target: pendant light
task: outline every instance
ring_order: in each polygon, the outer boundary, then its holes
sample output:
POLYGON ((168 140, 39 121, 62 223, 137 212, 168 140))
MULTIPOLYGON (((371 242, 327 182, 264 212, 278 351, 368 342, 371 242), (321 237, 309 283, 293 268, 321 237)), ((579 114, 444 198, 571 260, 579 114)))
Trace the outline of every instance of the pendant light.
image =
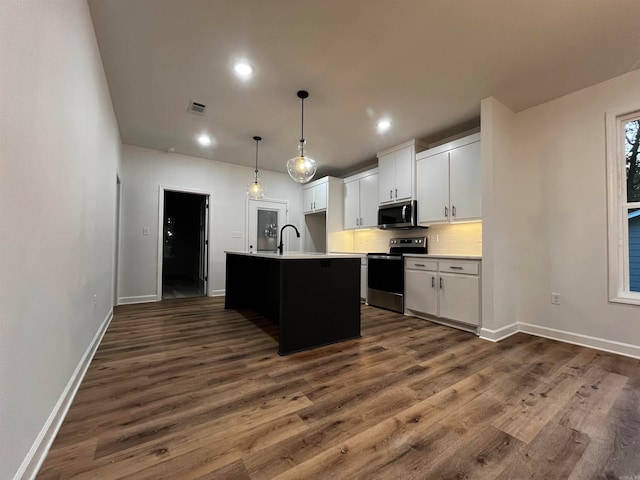
POLYGON ((306 142, 304 138, 304 99, 309 97, 309 92, 302 90, 297 92, 297 96, 301 99, 302 106, 301 127, 301 136, 298 148, 298 156, 288 160, 287 165, 288 172, 291 178, 297 182, 303 184, 309 182, 315 174, 317 169, 315 160, 309 157, 304 155, 304 146, 306 142))
POLYGON ((247 196, 251 199, 255 200, 263 198, 265 193, 265 187, 258 178, 258 143, 263 139, 258 136, 254 136, 253 139, 256 143, 256 151, 255 172, 255 176, 254 181, 248 184, 246 188, 247 196))

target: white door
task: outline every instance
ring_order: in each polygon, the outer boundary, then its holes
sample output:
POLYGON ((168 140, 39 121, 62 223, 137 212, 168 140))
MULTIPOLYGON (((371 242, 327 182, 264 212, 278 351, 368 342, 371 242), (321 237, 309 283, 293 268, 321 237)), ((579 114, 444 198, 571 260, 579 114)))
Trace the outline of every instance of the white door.
MULTIPOLYGON (((345 183, 344 215, 344 229, 353 229, 358 228, 360 221, 360 182, 357 180, 345 183)), ((375 193, 376 205, 377 207, 378 194, 377 187, 375 193)))
POLYGON ((418 270, 413 270, 407 269, 405 275, 405 310, 409 310, 416 311, 436 316, 438 314, 437 307, 437 294, 438 284, 437 273, 432 271, 418 270))
POLYGON ((379 186, 379 204, 392 203, 394 200, 395 178, 395 152, 390 153, 379 157, 378 162, 379 186))
POLYGON ((303 189, 303 213, 312 213, 314 209, 314 187, 310 187, 303 189))
POLYGON ((360 227, 377 227, 378 196, 379 192, 378 179, 379 177, 377 173, 363 178, 359 180, 360 188, 360 212, 361 218, 360 227))
POLYGON ((475 325, 479 325, 480 313, 480 280, 478 276, 470 275, 461 275, 441 274, 439 285, 439 316, 469 324, 475 325))
POLYGON ((438 154, 418 160, 417 165, 417 189, 418 211, 418 222, 422 223, 439 222, 444 222, 449 220, 449 152, 443 152, 438 154))
POLYGON ((411 200, 413 191, 413 165, 414 159, 412 153, 413 150, 411 146, 407 146, 395 152, 395 184, 394 197, 395 201, 411 200))
POLYGON ((475 142, 450 151, 450 200, 452 212, 451 220, 463 220, 479 218, 482 216, 481 208, 482 186, 482 168, 480 142, 475 142))
MULTIPOLYGON (((262 252, 275 252, 278 244, 280 240, 279 236, 280 230, 287 222, 287 206, 286 202, 266 200, 249 200, 248 228, 247 243, 246 247, 247 251, 262 252)), ((285 250, 289 243, 285 237, 285 250)), ((288 235, 290 229, 286 230, 284 235, 288 235)))

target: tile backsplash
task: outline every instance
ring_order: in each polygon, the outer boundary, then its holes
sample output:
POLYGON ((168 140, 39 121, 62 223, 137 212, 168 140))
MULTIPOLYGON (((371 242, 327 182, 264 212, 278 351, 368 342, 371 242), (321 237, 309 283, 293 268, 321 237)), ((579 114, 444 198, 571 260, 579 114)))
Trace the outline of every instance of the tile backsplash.
POLYGON ((380 230, 376 229, 357 231, 353 231, 353 252, 387 252, 389 248, 389 239, 398 236, 427 236, 429 254, 482 255, 482 222, 477 222, 455 224, 433 225, 427 229, 397 230, 380 230))

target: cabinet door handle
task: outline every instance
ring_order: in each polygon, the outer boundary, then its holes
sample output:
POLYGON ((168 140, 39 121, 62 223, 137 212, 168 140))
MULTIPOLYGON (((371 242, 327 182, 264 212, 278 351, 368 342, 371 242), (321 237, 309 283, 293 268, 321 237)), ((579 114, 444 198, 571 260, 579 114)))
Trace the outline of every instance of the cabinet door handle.
POLYGON ((448 268, 458 270, 463 270, 463 267, 461 266, 451 266, 448 268))
POLYGON ((398 191, 396 187, 395 192, 395 197, 397 200, 398 195, 398 191))
POLYGON ((393 190, 390 190, 390 199, 393 199, 393 190))
POLYGON ((432 280, 431 284, 432 288, 435 288, 435 276, 432 276, 432 280))
POLYGON ((451 207, 452 213, 452 217, 455 217, 456 215, 456 207, 454 206, 451 207))
POLYGON ((356 225, 359 226, 360 225, 359 220, 360 219, 356 218, 356 225))
POLYGON ((439 280, 440 289, 443 289, 444 288, 444 284, 443 279, 441 276, 439 280))
POLYGON ((445 218, 448 218, 448 208, 446 205, 444 208, 445 215, 444 213, 445 218))
POLYGON ((360 218, 360 226, 364 225, 363 224, 363 220, 364 219, 360 218))

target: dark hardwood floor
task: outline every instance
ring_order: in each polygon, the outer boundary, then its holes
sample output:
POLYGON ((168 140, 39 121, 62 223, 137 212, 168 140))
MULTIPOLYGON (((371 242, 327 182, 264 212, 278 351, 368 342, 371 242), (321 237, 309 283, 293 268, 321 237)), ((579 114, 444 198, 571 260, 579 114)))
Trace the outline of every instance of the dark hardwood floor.
POLYGON ((495 345, 471 334, 369 306, 362 306, 362 338, 284 357, 277 356, 277 327, 253 313, 224 310, 224 299, 205 297, 119 307, 37 478, 46 479, 71 478, 88 479, 430 479, 640 479, 640 361, 519 333, 495 345))

